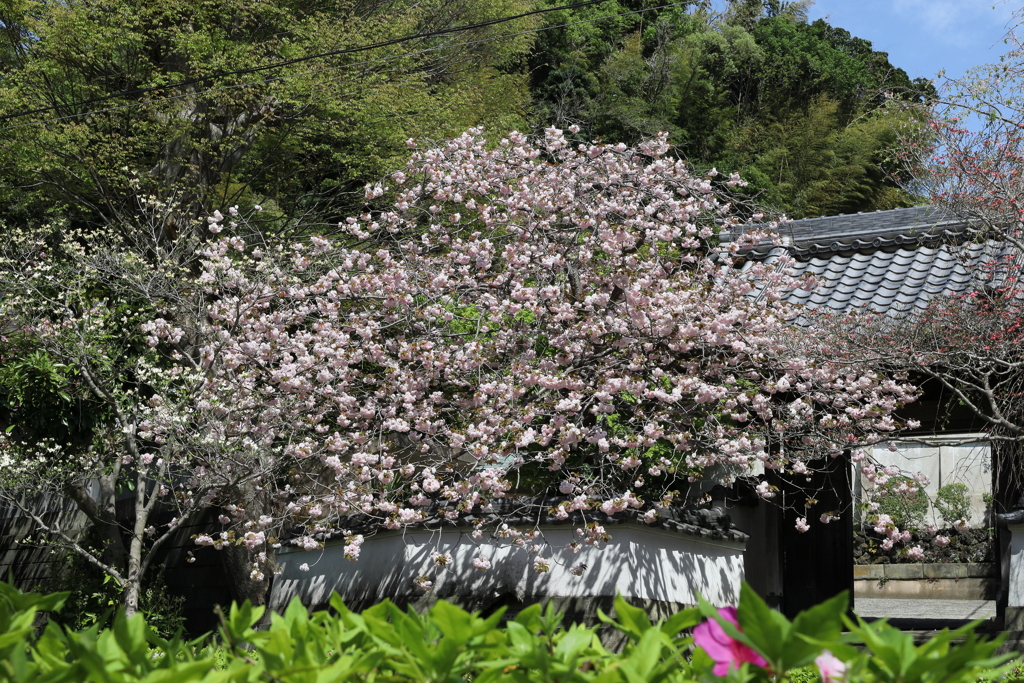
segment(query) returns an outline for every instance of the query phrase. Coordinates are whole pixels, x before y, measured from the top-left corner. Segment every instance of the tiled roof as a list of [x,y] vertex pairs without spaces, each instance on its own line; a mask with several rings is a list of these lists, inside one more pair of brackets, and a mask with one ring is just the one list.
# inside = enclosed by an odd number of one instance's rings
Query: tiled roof
[[928,301],[937,295],[963,292],[972,287],[996,284],[983,278],[990,271],[983,266],[1014,255],[1009,245],[988,242],[983,244],[963,243],[965,224],[950,219],[934,207],[915,207],[880,212],[794,221],[780,231],[788,238],[784,247],[759,246],[749,256],[771,264],[787,251],[798,260],[793,269],[794,275],[815,274],[821,283],[812,291],[796,290],[788,299],[813,309],[826,308],[839,312],[860,308],[892,315],[904,315],[927,306]]
[[[960,248],[940,244],[913,248],[900,248],[894,251],[875,250],[868,253],[833,253],[826,256],[801,259],[793,270],[797,276],[809,272],[818,276],[821,284],[812,291],[796,290],[790,297],[790,301],[807,304],[811,308],[827,307],[838,312],[863,307],[878,313],[900,314],[923,310],[935,295],[959,293],[984,283],[979,273],[986,271],[981,266],[1007,253],[1008,247],[995,245],[971,245]],[[773,260],[777,254],[767,258]]]
[[[779,231],[793,254],[800,256],[829,253],[904,247],[910,248],[919,244],[937,243],[952,236],[961,235],[967,229],[964,223],[933,205],[867,213],[851,214],[791,221],[780,226]],[[762,255],[772,248],[765,242],[753,251]],[[720,236],[722,243],[728,243],[733,238],[728,233]]]
[[[567,519],[559,519],[549,511],[568,498],[563,497],[529,498],[508,498],[495,501],[492,509],[485,511],[478,508],[453,520],[444,519],[443,513],[447,510],[455,510],[455,506],[435,504],[422,510],[428,515],[424,522],[408,526],[411,531],[419,528],[436,529],[443,527],[471,527],[480,520],[484,521],[485,529],[490,530],[502,523],[515,527],[582,525],[595,522],[607,527],[628,523],[658,528],[700,538],[744,543],[749,535],[733,526],[728,514],[719,508],[703,509],[668,508],[659,510],[657,522],[649,525],[641,519],[642,513],[632,509],[609,515],[599,510],[579,511],[572,512]],[[370,534],[384,529],[378,520],[359,514],[345,520],[344,524],[350,532]],[[320,534],[313,537],[323,541],[342,537],[338,534]],[[287,537],[301,536],[301,528],[295,528]]]

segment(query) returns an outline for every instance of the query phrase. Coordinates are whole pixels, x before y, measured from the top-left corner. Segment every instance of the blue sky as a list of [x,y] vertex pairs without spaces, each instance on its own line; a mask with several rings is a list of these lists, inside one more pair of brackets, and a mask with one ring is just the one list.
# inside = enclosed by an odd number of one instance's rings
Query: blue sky
[[832,25],[844,28],[855,36],[872,41],[874,49],[888,52],[892,64],[907,71],[911,78],[920,77],[933,78],[943,68],[947,76],[956,77],[972,66],[996,61],[1006,49],[1003,39],[1008,27],[1013,25],[1013,14],[1019,0],[1009,3],[992,0],[818,0],[809,12],[810,20],[825,18]]

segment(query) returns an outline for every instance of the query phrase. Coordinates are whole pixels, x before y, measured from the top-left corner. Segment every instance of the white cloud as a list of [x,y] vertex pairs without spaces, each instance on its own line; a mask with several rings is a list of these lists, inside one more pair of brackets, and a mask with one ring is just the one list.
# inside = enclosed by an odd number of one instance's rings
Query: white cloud
[[993,4],[993,0],[893,0],[893,7],[897,14],[922,27],[931,38],[946,44],[964,47],[976,44],[979,39],[985,39],[995,34],[1002,35],[999,30],[1010,28],[1015,22],[1014,17],[1015,7],[1004,0]]

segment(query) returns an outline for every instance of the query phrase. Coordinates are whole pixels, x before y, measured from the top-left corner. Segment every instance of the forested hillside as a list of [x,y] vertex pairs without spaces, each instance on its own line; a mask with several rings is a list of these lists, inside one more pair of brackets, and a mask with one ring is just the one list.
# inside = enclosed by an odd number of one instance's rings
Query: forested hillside
[[[886,174],[899,169],[883,165],[895,140],[894,131],[908,121],[903,109],[886,105],[890,100],[918,102],[935,92],[930,82],[911,79],[869,43],[823,21],[806,22],[806,2],[786,3],[775,0],[733,0],[724,13],[714,14],[704,2],[672,7],[554,30],[538,38],[530,58],[531,91],[536,119],[563,127],[577,122],[590,134],[609,140],[632,141],[664,129],[683,155],[697,166],[742,173],[762,202],[796,217],[896,208],[912,201]],[[551,23],[565,23],[642,8],[645,3],[622,1],[563,13]]]
[[[930,83],[911,80],[868,42],[819,20],[808,24],[804,4],[768,0],[734,0],[718,13],[705,1],[660,6],[647,0],[610,0],[552,12],[563,0],[432,0],[416,3],[357,0],[189,3],[172,0],[114,0],[56,3],[40,0],[6,0],[0,8],[0,213],[9,224],[63,217],[85,224],[131,223],[141,194],[178,204],[182,216],[197,216],[225,206],[261,204],[281,222],[337,219],[356,203],[347,194],[401,164],[407,138],[443,139],[474,125],[494,131],[578,124],[581,137],[631,142],[665,129],[679,152],[697,166],[742,173],[760,202],[798,217],[898,207],[912,201],[891,179],[884,161],[906,114],[889,100],[918,101],[932,91]],[[440,30],[472,25],[477,28],[436,34]],[[476,26],[524,13],[521,18]]]

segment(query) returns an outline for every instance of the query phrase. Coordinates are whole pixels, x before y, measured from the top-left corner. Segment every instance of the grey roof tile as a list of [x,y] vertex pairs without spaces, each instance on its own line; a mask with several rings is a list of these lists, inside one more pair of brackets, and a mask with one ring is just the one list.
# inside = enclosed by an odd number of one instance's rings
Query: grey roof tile
[[815,273],[822,282],[811,292],[799,289],[789,296],[789,301],[806,305],[809,309],[826,308],[837,311],[846,311],[863,307],[877,312],[898,315],[921,309],[935,296],[962,292],[978,281],[985,262],[1011,253],[1008,247],[990,244],[967,249],[955,249],[948,246],[930,247],[926,246],[906,247],[891,251],[863,252],[851,255],[833,253],[827,258],[817,256],[796,262],[793,268],[796,274]]
[[[933,243],[947,235],[963,233],[967,228],[965,224],[935,207],[927,206],[876,212],[798,220],[783,224],[777,230],[789,242],[796,253],[802,255],[868,250],[894,246]],[[767,242],[754,249],[763,254],[772,248]],[[724,232],[719,238],[724,242],[731,241],[735,235]],[[747,226],[740,226],[735,230],[744,231],[751,228]]]
[[[922,309],[936,296],[962,292],[979,283],[999,283],[1003,277],[987,278],[991,265],[1016,254],[1008,246],[994,243],[951,245],[946,237],[959,235],[962,242],[966,226],[933,207],[914,207],[907,209],[794,221],[782,229],[791,246],[752,250],[750,259],[771,262],[788,252],[798,258],[792,267],[795,275],[814,274],[821,283],[811,292],[796,290],[789,295],[789,300],[812,309],[825,307],[843,312],[860,307],[895,316]],[[722,235],[723,242],[728,242],[729,235]]]

